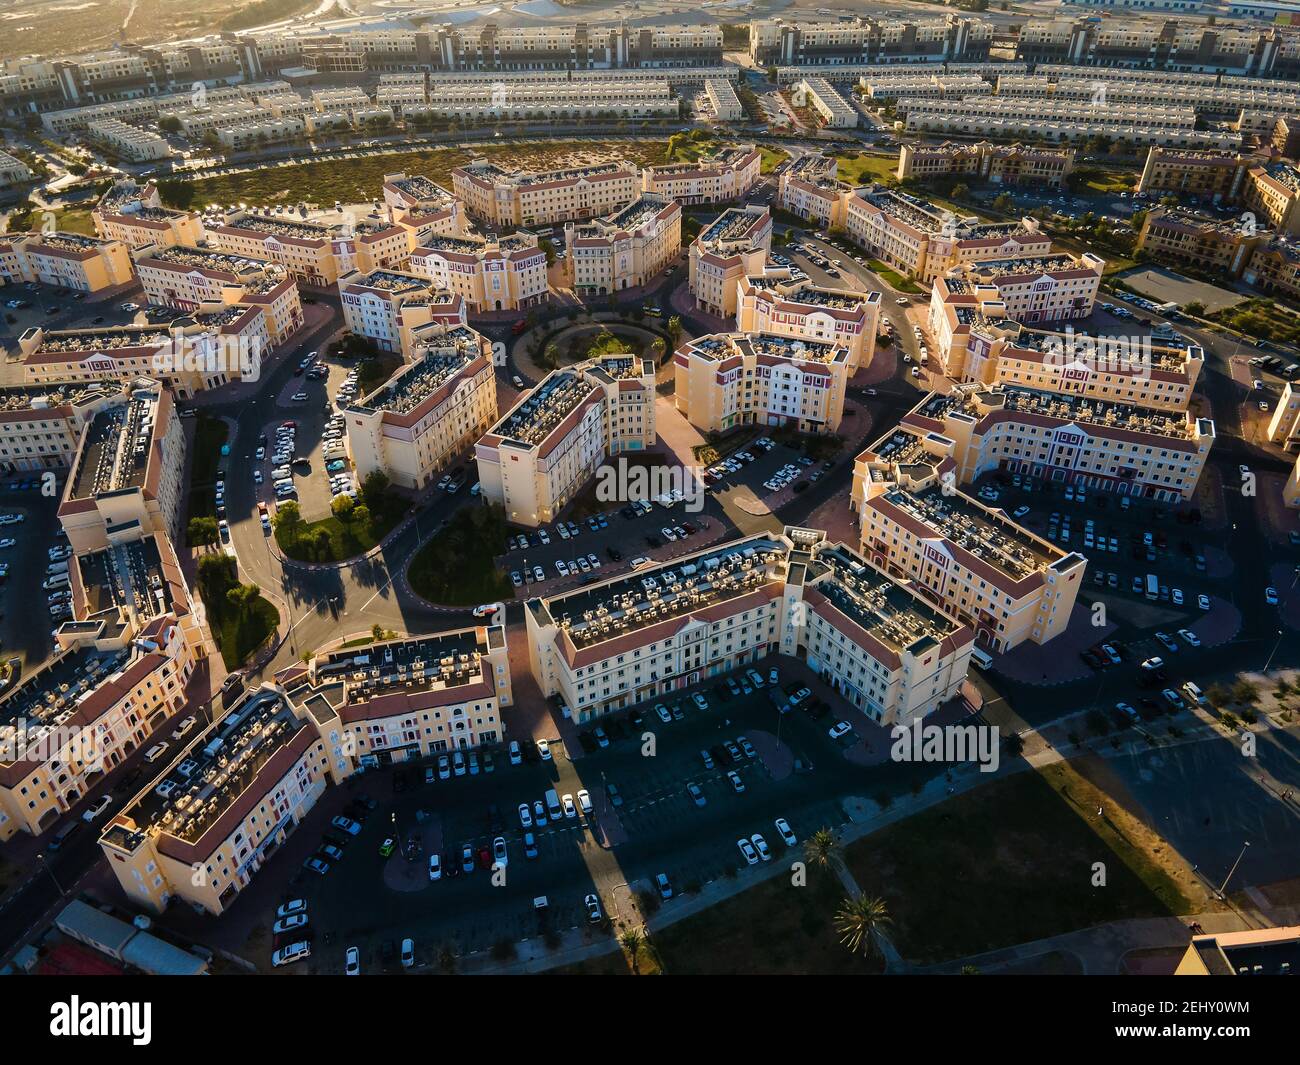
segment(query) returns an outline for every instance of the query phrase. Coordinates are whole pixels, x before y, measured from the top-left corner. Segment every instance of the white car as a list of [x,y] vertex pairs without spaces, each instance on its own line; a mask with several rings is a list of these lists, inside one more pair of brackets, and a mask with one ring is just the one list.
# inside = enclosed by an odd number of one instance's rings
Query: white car
[[544,739],[540,739],[536,744],[539,755],[543,761],[552,761],[552,756],[549,747],[549,742]]
[[306,926],[309,921],[307,913],[302,912],[279,919],[273,925],[272,932],[277,935]]
[[435,881],[441,879],[441,862],[439,853],[434,853],[429,856],[428,865],[428,876],[430,881]]
[[774,822],[775,828],[785,844],[790,847],[796,846],[798,842],[796,835],[792,831],[788,822],[785,818],[777,818]]
[[851,732],[851,725],[846,721],[839,721],[828,730],[828,735],[832,740],[836,740]]
[[1211,603],[1209,597],[1204,594],[1199,594],[1197,598],[1198,606],[1202,611],[1209,611],[1211,608]]
[[12,538],[0,539],[0,549],[7,549],[12,547],[16,544],[16,540]]
[[771,850],[764,837],[760,833],[756,833],[751,836],[751,843],[762,861],[770,861],[772,856]]
[[1202,641],[1192,631],[1185,629],[1178,629],[1178,634],[1190,647],[1197,648],[1202,645]]
[[305,899],[300,898],[291,900],[283,904],[277,909],[276,914],[277,918],[284,918],[300,912],[305,912],[307,905]]
[[359,834],[362,826],[359,823],[339,814],[331,820],[331,825],[336,828],[350,835],[355,836]]
[[91,804],[91,806],[83,813],[82,818],[87,823],[92,822],[104,813],[112,803],[112,798],[108,795],[104,795]]
[[361,971],[359,960],[359,952],[357,947],[349,947],[346,952],[345,959],[345,975],[352,976],[360,975]]
[[196,723],[197,719],[194,715],[190,715],[178,722],[177,726],[172,733],[172,738],[178,740],[184,736]]
[[577,800],[583,814],[590,815],[593,810],[593,805],[589,793],[587,789],[580,789],[577,793]]
[[274,951],[272,955],[272,964],[277,967],[304,960],[311,956],[311,944],[305,940]]
[[571,819],[577,817],[577,809],[575,805],[573,795],[569,793],[562,795],[562,804],[565,818]]
[[497,602],[496,603],[484,604],[477,606],[473,609],[473,615],[479,618],[491,616],[504,609],[503,603]]
[[529,804],[525,802],[518,805],[518,812],[521,826],[526,829],[533,827],[533,821]]
[[743,857],[748,865],[756,865],[759,861],[759,855],[750,840],[742,837],[737,841],[737,845]]

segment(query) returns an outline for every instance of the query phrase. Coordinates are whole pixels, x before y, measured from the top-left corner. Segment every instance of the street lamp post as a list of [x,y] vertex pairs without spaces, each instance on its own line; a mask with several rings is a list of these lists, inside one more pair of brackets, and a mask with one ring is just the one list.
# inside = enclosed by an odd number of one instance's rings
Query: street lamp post
[[43,852],[37,853],[37,858],[42,867],[49,876],[55,885],[61,897],[67,894],[62,885],[49,865]]
[[1266,678],[1272,660],[1280,646],[1283,636],[1283,630],[1279,629],[1277,632],[1277,639],[1273,648],[1266,662],[1263,672]]
[[1217,892],[1218,898],[1223,898],[1227,886],[1243,857],[1250,845],[1250,841],[1244,841],[1242,849]]

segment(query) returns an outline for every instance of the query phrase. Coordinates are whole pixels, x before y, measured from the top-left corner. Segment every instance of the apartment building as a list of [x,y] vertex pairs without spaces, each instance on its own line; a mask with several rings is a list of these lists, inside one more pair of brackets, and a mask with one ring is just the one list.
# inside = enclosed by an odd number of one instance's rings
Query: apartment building
[[954,461],[957,483],[966,485],[990,470],[1032,474],[1045,480],[1166,502],[1191,500],[1216,437],[1213,420],[1182,411],[1163,411],[1010,385],[959,385],[951,394],[930,394],[900,421],[901,428],[945,440]]
[[744,276],[763,272],[771,246],[772,222],[770,211],[762,204],[727,209],[700,232],[689,249],[688,285],[697,307],[720,317],[732,317],[736,314],[738,283]]
[[133,179],[127,178],[115,183],[106,191],[92,210],[91,215],[97,234],[102,239],[119,242],[133,249],[148,245],[163,247],[174,245],[198,246],[206,237],[201,219],[197,212],[164,207],[157,187],[152,181],[140,187]]
[[778,179],[778,203],[781,208],[824,228],[843,225],[847,206],[849,186],[837,179],[837,162],[834,156],[817,153],[808,153],[793,161],[783,170]]
[[449,192],[423,175],[385,174],[383,186],[383,196],[390,222],[406,227],[411,233],[411,248],[417,247],[429,236],[457,236],[465,233],[467,222],[461,202]]
[[533,528],[552,521],[582,490],[611,455],[645,450],[655,443],[655,369],[653,361],[629,355],[610,355],[552,372],[522,398],[476,443],[475,452],[483,500],[503,505],[508,522]]
[[743,276],[738,283],[736,321],[739,332],[768,333],[793,339],[828,343],[846,349],[848,375],[870,364],[874,355],[880,313],[881,293],[855,290],[823,288],[805,281],[794,281],[788,268],[772,268],[762,273]]
[[973,628],[980,642],[993,652],[1007,652],[1027,640],[1044,644],[1066,629],[1088,561],[1081,554],[1064,551],[1020,527],[1006,515],[955,489],[957,470],[947,440],[896,428],[855,459],[852,505],[859,523],[862,557],[895,579],[912,581],[919,592],[946,613]]
[[1032,329],[1008,319],[999,303],[985,303],[976,293],[952,297],[944,306],[942,316],[932,316],[931,323],[942,373],[956,381],[974,382],[989,386],[1003,384],[1168,412],[1186,411],[1204,364],[1204,351],[1196,344],[1179,341],[1170,329],[1137,341],[1127,338],[1099,338],[1073,333],[1069,326],[1059,333]]
[[897,175],[900,181],[912,179],[922,182],[950,176],[967,176],[992,184],[1012,187],[1031,186],[1062,187],[1074,167],[1075,151],[1069,148],[1043,148],[1018,145],[997,145],[987,142],[974,144],[945,144],[939,145],[907,144],[901,145]]
[[1019,223],[985,223],[974,217],[960,218],[917,197],[876,186],[851,190],[847,195],[844,224],[848,237],[874,257],[909,277],[928,284],[943,273],[967,263],[1003,259],[1010,260],[1042,257],[1051,254],[1051,238],[1040,231],[1037,221],[1027,217]]
[[[1194,935],[1173,973],[1178,976],[1243,976],[1292,975],[1300,964],[1300,925]],[[1287,5],[1264,4],[1234,5],[1230,7],[1233,13],[1260,10],[1260,17],[1275,17],[1290,11]]]
[[741,122],[745,117],[745,110],[731,81],[723,78],[710,78],[705,81],[705,93],[716,119],[721,122]]
[[132,265],[129,247],[120,241],[55,231],[43,233],[0,235],[0,280],[10,285],[32,281],[82,292],[92,293],[132,282]]
[[161,247],[146,245],[134,251],[136,275],[150,304],[173,307],[186,311],[218,310],[228,307],[256,308],[264,315],[270,344],[277,345],[304,325],[304,315],[296,282],[281,265],[200,247],[174,244]]
[[1300,209],[1296,208],[1300,200],[1300,172],[1285,162],[1276,164],[1252,166],[1247,170],[1242,197],[1243,207],[1256,216],[1256,228],[1266,228],[1288,236],[1300,235]]
[[172,148],[162,136],[112,118],[102,118],[86,124],[86,137],[111,155],[135,163],[162,160],[174,154]]
[[715,333],[688,340],[674,354],[675,406],[701,433],[720,432],[742,425],[786,427],[807,433],[834,433],[842,420],[846,382],[850,374],[847,349],[833,343],[757,333]]
[[488,162],[475,162],[452,170],[453,192],[471,215],[492,225],[502,227],[547,225],[611,214],[636,199],[640,190],[640,176],[635,166],[621,162],[611,162],[585,167],[541,173],[506,171]]
[[9,189],[15,186],[28,183],[34,180],[34,176],[28,165],[7,152],[0,151],[0,189]]
[[647,192],[631,204],[610,216],[582,223],[568,222],[565,227],[565,241],[568,254],[565,263],[566,279],[573,290],[584,295],[606,294],[647,284],[677,259],[681,250],[681,208],[677,200]]
[[855,128],[859,122],[859,113],[836,89],[827,79],[816,76],[804,76],[792,88],[792,98],[798,106],[808,106],[818,115],[824,128]]
[[1283,237],[1269,237],[1258,242],[1243,267],[1242,279],[1266,292],[1278,293],[1292,299],[1300,299],[1300,251],[1291,239]]
[[1149,150],[1136,191],[1153,198],[1169,195],[1187,196],[1214,202],[1234,201],[1239,198],[1250,163],[1247,157],[1233,151],[1188,150],[1154,147]]
[[120,390],[115,384],[106,383],[83,386],[68,385],[34,388],[18,385],[0,387],[0,469],[8,473],[66,469],[71,463],[78,446],[82,429],[96,414],[114,401]]
[[961,307],[990,302],[999,304],[1005,317],[1017,322],[1032,324],[1090,317],[1105,268],[1105,261],[1090,252],[1079,255],[1059,253],[1038,258],[997,259],[970,263],[955,268],[933,282],[930,306],[931,329],[936,339],[950,335],[956,322],[940,323],[938,319],[947,314],[946,308],[951,302]]
[[121,396],[118,402],[98,412],[84,430],[58,510],[59,520],[76,554],[102,550],[123,539],[137,539],[140,535],[159,534],[174,542],[178,538],[184,506],[183,478],[185,438],[170,391],[157,382],[139,381]]
[[234,306],[219,310],[190,313],[167,324],[56,330],[32,327],[19,336],[19,350],[23,363],[23,380],[28,387],[46,388],[64,384],[88,384],[147,378],[164,383],[177,397],[188,398],[203,390],[220,386],[257,370],[257,356],[273,347],[265,313],[257,307]]
[[496,384],[491,344],[478,333],[459,323],[429,325],[418,331],[407,364],[379,389],[351,404],[344,411],[348,447],[360,480],[378,469],[395,485],[414,490],[433,484],[448,467],[488,431],[498,418]]
[[353,334],[368,339],[382,351],[409,353],[411,329],[435,320],[448,324],[465,325],[467,320],[464,300],[421,275],[385,270],[367,272],[353,271],[339,278],[338,288],[346,329]]
[[797,21],[782,19],[751,19],[749,55],[758,66],[797,65],[834,67],[855,64],[885,64],[893,62],[967,62],[987,59],[993,38],[993,24],[981,20],[952,14],[930,19],[858,17],[854,19]]
[[158,615],[136,628],[113,616],[65,623],[58,632],[55,656],[11,686],[0,699],[0,842],[22,833],[35,836],[47,831],[76,808],[91,788],[139,747],[147,745],[156,730],[186,704],[186,686],[194,669],[194,656],[174,615]]
[[1282,490],[1283,505],[1290,508],[1300,508],[1300,456],[1296,460]]
[[974,635],[969,627],[942,613],[909,587],[879,572],[848,546],[828,542],[821,531],[787,527],[782,533],[745,537],[569,593],[528,600],[525,610],[532,671],[543,693],[560,699],[580,724],[598,719],[608,712],[676,693],[687,687],[777,654],[802,659],[845,699],[884,727],[916,724],[958,694],[968,666]]
[[1148,212],[1134,246],[1134,252],[1144,252],[1159,260],[1188,263],[1205,272],[1221,272],[1234,277],[1242,275],[1258,246],[1270,238],[1249,219],[1233,218],[1226,220],[1177,208],[1151,207]]
[[407,267],[410,273],[429,279],[436,287],[449,291],[464,300],[469,312],[515,310],[541,305],[549,299],[546,253],[533,234],[521,231],[506,237],[429,237],[411,253]]
[[693,162],[658,165],[644,168],[641,175],[641,187],[644,192],[675,200],[682,205],[725,202],[743,197],[760,177],[762,156],[755,146],[719,148]]
[[900,99],[918,100],[991,93],[994,87],[977,73],[934,74],[885,69],[862,75],[858,82],[863,96],[883,106]]
[[139,795],[103,828],[99,844],[124,893],[138,906],[161,913],[174,898],[217,915],[227,910],[327,791],[363,770],[496,742],[501,738],[500,708],[512,703],[505,628],[493,626],[376,643],[365,648],[316,655],[310,665],[289,667],[271,684],[250,691],[224,716],[194,738],[161,784]]
[[426,106],[427,112],[438,117],[462,122],[551,120],[557,122],[581,121],[585,119],[626,120],[651,119],[677,119],[680,114],[680,104],[667,80],[655,77],[646,77],[635,81],[626,80],[601,82],[599,89],[581,80],[562,82],[498,81],[490,84],[474,83],[440,83]]
[[1293,453],[1300,452],[1300,386],[1288,381],[1283,386],[1282,394],[1271,416],[1268,428],[1268,437],[1269,441],[1282,447],[1287,451]]
[[210,241],[222,252],[278,263],[300,282],[319,289],[336,285],[340,273],[339,256],[346,238],[340,228],[304,221],[299,221],[238,210],[226,218],[222,224],[213,227],[209,233]]

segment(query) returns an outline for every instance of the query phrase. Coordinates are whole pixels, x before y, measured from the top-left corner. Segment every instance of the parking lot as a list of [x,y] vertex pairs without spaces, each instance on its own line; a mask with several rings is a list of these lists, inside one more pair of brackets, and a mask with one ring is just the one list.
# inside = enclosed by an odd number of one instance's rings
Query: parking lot
[[[354,800],[344,814],[366,818],[356,837],[330,826],[322,811],[299,828],[344,851],[325,874],[275,865],[262,875],[291,877],[281,899],[306,897],[313,927],[321,934],[311,964],[317,972],[338,972],[347,946],[359,946],[363,971],[399,967],[394,946],[407,936],[415,940],[418,967],[435,967],[444,945],[459,953],[490,950],[495,943],[588,926],[592,935],[610,934],[607,926],[590,926],[584,898],[596,892],[605,916],[627,916],[636,893],[654,890],[655,876],[666,873],[675,898],[750,865],[736,842],[760,834],[774,862],[786,852],[775,819],[784,818],[799,844],[818,828],[844,824],[843,798],[881,787],[908,788],[913,774],[932,775],[945,767],[888,763],[870,768],[873,780],[843,755],[859,741],[855,731],[837,741],[828,735],[841,710],[814,694],[781,715],[768,694],[779,689],[783,703],[808,684],[800,667],[772,659],[759,664],[763,688],[737,674],[736,696],[719,676],[700,688],[708,709],[700,709],[686,689],[661,701],[670,721],[662,722],[652,702],[601,719],[580,733],[571,752],[553,740],[548,762],[527,744],[516,766],[503,748],[481,753],[479,773],[439,779],[436,761],[373,771],[354,785],[370,802]],[[574,815],[555,818],[546,808],[547,789],[575,799]],[[505,870],[493,870],[493,843],[499,836],[506,850]],[[442,874],[435,882],[427,876],[429,854],[439,853]],[[517,807],[529,803],[532,826],[523,828]],[[776,690],[766,680],[773,662],[782,670]],[[589,792],[590,814],[576,808],[581,789]],[[542,803],[547,823],[538,827],[533,808]],[[469,846],[471,870],[461,869],[462,849]],[[539,913],[533,902],[543,895],[547,906]]]
[[[53,609],[69,597],[67,586],[45,589],[41,584],[47,580],[48,550],[57,545],[67,545],[56,516],[58,496],[45,497],[40,490],[40,473],[28,472],[3,477],[0,481],[0,515],[22,515],[23,521],[0,525],[0,542],[13,540],[11,545],[0,548],[0,565],[5,568],[0,583],[0,650],[4,658],[19,657],[24,661],[24,672],[29,672],[49,656],[53,646],[52,630],[69,618],[67,614],[54,616]],[[58,596],[58,603],[50,603],[50,596]]]
[[[497,561],[499,566],[512,576],[519,597],[545,583],[547,595],[583,583],[607,579],[625,571],[633,559],[673,557],[696,550],[737,530],[738,509],[734,499],[739,492],[762,501],[783,489],[766,487],[787,466],[799,471],[783,483],[797,493],[799,481],[810,485],[827,473],[823,464],[815,464],[796,449],[774,442],[769,448],[753,443],[733,454],[730,462],[714,464],[717,474],[709,476],[702,510],[692,510],[690,502],[609,505],[610,509],[582,518],[564,519],[530,531],[510,533],[510,550]],[[568,536],[558,530],[564,523]],[[592,554],[601,566],[591,564]]]

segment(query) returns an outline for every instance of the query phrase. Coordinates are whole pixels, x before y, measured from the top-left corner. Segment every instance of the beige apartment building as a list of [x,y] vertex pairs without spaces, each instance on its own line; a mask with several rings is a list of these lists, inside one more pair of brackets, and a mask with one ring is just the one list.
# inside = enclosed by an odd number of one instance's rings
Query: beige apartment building
[[862,556],[875,567],[897,579],[911,581],[919,592],[951,616],[970,626],[983,646],[996,653],[1010,650],[1024,642],[1046,643],[1067,628],[1088,561],[1080,553],[1064,551],[1022,528],[1006,515],[955,489],[957,471],[948,440],[896,428],[856,458],[852,502],[859,524]]
[[1282,494],[1284,505],[1289,508],[1300,508],[1300,457],[1298,457],[1283,487]]
[[[931,334],[937,339],[949,336],[956,324],[951,321],[939,321],[951,317],[949,308],[983,304],[997,306],[1007,319],[1028,324],[1085,318],[1091,315],[1105,267],[1105,261],[1090,252],[1079,256],[1061,253],[1038,258],[980,261],[955,268],[933,281],[929,312]],[[948,353],[940,351],[946,362]]]
[[296,281],[278,264],[203,248],[169,244],[163,247],[143,246],[134,252],[136,274],[149,303],[191,311],[217,310],[228,307],[255,308],[264,315],[270,345],[277,345],[304,325],[304,315]]
[[427,177],[399,172],[384,176],[383,198],[391,222],[407,227],[412,233],[411,247],[417,246],[426,238],[432,236],[456,236],[465,233],[467,222],[461,201]]
[[157,786],[139,795],[102,830],[99,844],[124,893],[138,906],[159,913],[175,898],[218,915],[227,909],[330,788],[366,768],[384,766],[501,741],[501,708],[513,703],[505,628],[492,626],[395,640],[315,656],[310,665],[293,665],[277,675],[275,683],[251,691],[227,714],[194,738]]
[[1153,336],[1134,342],[1124,338],[1096,338],[1068,331],[1054,332],[1029,329],[1007,318],[998,302],[981,302],[977,293],[969,298],[956,296],[943,305],[943,315],[930,321],[942,372],[955,381],[991,385],[1001,384],[1168,412],[1186,412],[1204,364],[1204,353],[1199,345]]
[[620,161],[544,173],[508,172],[490,163],[476,162],[452,170],[453,192],[471,215],[495,226],[540,226],[608,215],[635,200],[640,192],[640,176],[635,166]]
[[79,443],[82,430],[97,412],[114,402],[121,390],[113,383],[106,382],[88,385],[53,385],[48,387],[0,386],[0,468],[9,473],[67,469],[71,464]]
[[1295,973],[1300,945],[1300,925],[1293,925],[1195,935],[1175,968],[1175,976],[1286,976]]
[[1250,261],[1256,247],[1268,237],[1261,226],[1243,225],[1241,218],[1222,219],[1199,215],[1180,209],[1152,207],[1148,212],[1133,248],[1161,260],[1189,263],[1206,272],[1223,272],[1233,276],[1240,276]]
[[65,623],[58,632],[55,655],[0,696],[0,842],[22,833],[35,836],[48,831],[78,806],[90,789],[134,751],[147,744],[157,729],[186,705],[186,686],[194,669],[194,655],[174,615],[158,615],[137,628],[118,617],[105,615],[92,620]]
[[665,164],[645,167],[641,175],[641,187],[643,192],[675,200],[682,205],[725,202],[743,197],[760,177],[762,156],[754,145],[718,148],[694,162]]
[[808,153],[788,164],[778,178],[778,203],[781,208],[824,228],[843,225],[848,202],[847,193],[850,187],[837,179],[837,162],[834,156],[817,153]]
[[17,185],[25,184],[32,181],[34,176],[27,164],[7,152],[0,151],[0,189],[7,189]]
[[1251,160],[1236,151],[1194,150],[1153,147],[1148,152],[1136,191],[1152,198],[1168,195],[1194,197],[1214,202],[1234,201],[1239,198]]
[[993,470],[1030,474],[1049,481],[1166,502],[1186,501],[1193,496],[1216,435],[1213,421],[1184,411],[1164,411],[1007,385],[959,385],[951,394],[930,394],[901,420],[901,427],[921,435],[936,434],[951,445],[947,453],[954,459],[957,482],[964,485]]
[[818,530],[787,528],[781,533],[741,538],[568,593],[528,600],[525,610],[532,672],[544,695],[559,698],[580,724],[607,713],[674,693],[775,654],[803,660],[846,700],[883,726],[914,725],[956,696],[966,675],[973,642],[972,629],[935,608],[911,588],[883,574],[846,545],[829,543]]
[[109,117],[87,122],[85,137],[112,155],[124,160],[137,163],[161,160],[175,154],[165,138],[157,134]]
[[731,81],[724,78],[710,78],[705,81],[705,94],[718,121],[723,122],[738,122],[743,120],[745,116],[744,108]]
[[238,211],[227,217],[222,224],[213,227],[209,234],[211,242],[221,251],[254,259],[269,260],[282,266],[300,282],[320,289],[336,285],[340,272],[340,259],[347,239],[339,227]]
[[771,248],[772,222],[770,211],[762,205],[729,208],[702,230],[690,247],[688,280],[695,306],[719,317],[732,317],[736,314],[738,283],[745,276],[763,272]]
[[38,326],[27,330],[18,338],[25,383],[30,387],[111,382],[140,378],[158,380],[180,398],[189,398],[203,390],[218,387],[256,370],[261,353],[271,351],[272,341],[265,312],[254,306],[233,306],[218,310],[201,310],[166,325],[138,325],[50,331]]
[[435,320],[445,324],[465,325],[467,320],[464,300],[424,276],[388,270],[378,270],[368,273],[354,271],[339,277],[338,288],[346,329],[353,334],[371,340],[380,350],[408,354],[411,346],[411,330]]
[[1300,200],[1300,172],[1285,162],[1266,166],[1253,166],[1247,171],[1242,200],[1244,208],[1256,216],[1255,225],[1256,229],[1268,229],[1290,236],[1300,235],[1300,209],[1296,208]]
[[175,543],[179,535],[184,505],[184,476],[185,436],[170,391],[156,382],[141,382],[123,394],[119,402],[97,413],[83,432],[57,514],[73,549],[78,555],[107,548],[118,541],[156,533]]
[[788,268],[771,268],[762,273],[743,276],[738,283],[736,320],[738,331],[764,333],[800,340],[827,343],[846,348],[849,375],[870,364],[874,355],[879,325],[881,293],[855,290],[823,288],[805,281],[794,281]]
[[0,281],[11,285],[31,281],[93,294],[132,281],[132,264],[129,248],[123,242],[61,232],[0,235]]
[[477,444],[475,450],[483,500],[503,505],[508,522],[534,528],[551,521],[582,491],[609,456],[646,450],[655,443],[655,369],[653,361],[629,355],[609,355],[553,372],[524,396]]
[[567,222],[565,229],[567,256],[565,266],[568,284],[580,295],[601,295],[647,284],[676,260],[681,250],[681,208],[676,200],[647,192],[631,204],[610,216],[582,223]]
[[521,231],[508,236],[489,238],[474,236],[458,237],[440,236],[430,237],[412,252],[406,268],[413,274],[429,279],[436,287],[450,291],[464,300],[470,313],[524,309],[546,303],[550,294],[545,251],[533,234]]
[[1027,217],[1019,223],[984,223],[973,217],[961,218],[905,193],[876,186],[849,191],[845,211],[845,230],[852,241],[904,275],[927,284],[940,275],[958,266],[981,261],[1027,259],[1051,254],[1051,238],[1040,230],[1037,221]]
[[349,405],[344,412],[348,447],[360,481],[377,469],[402,488],[421,489],[432,483],[491,428],[498,416],[494,359],[490,342],[459,322],[456,326],[431,325],[417,331],[417,338],[409,354],[409,362],[379,389]]
[[1287,451],[1294,453],[1300,451],[1300,386],[1292,382],[1286,382],[1270,419],[1268,430],[1269,441],[1282,447]]
[[842,418],[846,383],[850,373],[847,349],[833,343],[757,333],[720,333],[701,336],[686,342],[674,354],[675,406],[701,433],[720,432],[742,425],[786,427],[807,433],[835,433]]
[[1062,187],[1075,166],[1075,151],[1070,148],[1033,147],[1016,144],[1004,145],[982,142],[975,144],[944,144],[940,145],[904,144],[900,149],[897,177],[901,181],[912,179],[923,181],[955,175],[965,175],[997,185],[1012,187],[1027,186]]
[[103,239],[122,243],[133,249],[149,245],[164,247],[175,245],[195,246],[201,244],[206,236],[201,219],[197,212],[180,210],[164,207],[156,185],[152,181],[141,187],[133,180],[128,178],[114,184],[100,199],[90,213],[97,235]]
[[792,98],[801,106],[810,107],[819,117],[825,128],[855,128],[859,123],[859,114],[852,104],[845,100],[831,82],[822,77],[805,75],[792,86]]

